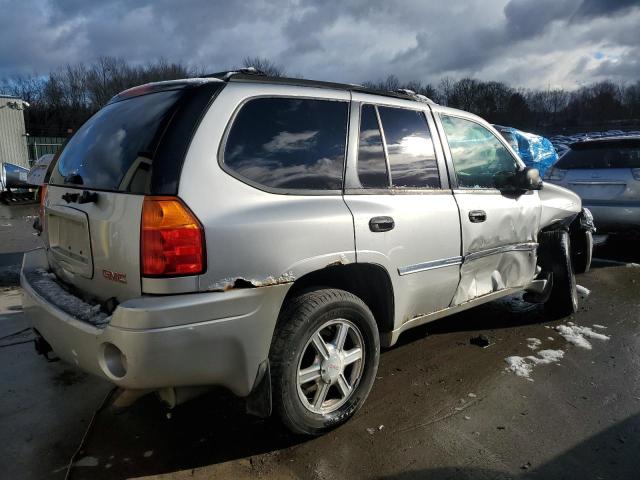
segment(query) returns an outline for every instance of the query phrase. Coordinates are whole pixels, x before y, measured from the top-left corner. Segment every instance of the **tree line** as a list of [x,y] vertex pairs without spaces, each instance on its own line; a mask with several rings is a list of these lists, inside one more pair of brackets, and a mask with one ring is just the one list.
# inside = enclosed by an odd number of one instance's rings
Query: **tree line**
[[[540,89],[515,88],[502,82],[480,80],[472,78],[454,79],[447,77],[434,84],[419,81],[403,82],[392,75],[383,80],[363,82],[363,86],[383,90],[409,89],[426,96],[441,104],[473,112],[493,123],[507,125],[543,134],[560,133],[570,130],[636,127],[640,126],[640,80],[629,84],[618,84],[608,81],[590,84],[571,91],[556,88]],[[53,71],[46,76],[32,75],[14,76],[0,80],[0,93],[14,95],[28,102],[31,106],[25,110],[25,119],[30,135],[66,136],[73,132],[88,118],[108,102],[115,94],[130,87],[150,82],[200,76],[207,72],[202,68],[189,67],[184,64],[160,60],[143,65],[134,65],[120,58],[102,57],[94,62],[69,65]],[[253,57],[242,60],[241,67],[253,66],[272,76],[286,76],[286,69],[265,58]]]

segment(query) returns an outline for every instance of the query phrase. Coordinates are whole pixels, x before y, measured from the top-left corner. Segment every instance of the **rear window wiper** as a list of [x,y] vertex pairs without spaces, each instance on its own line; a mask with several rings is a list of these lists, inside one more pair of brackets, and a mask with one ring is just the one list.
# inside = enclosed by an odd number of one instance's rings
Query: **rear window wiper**
[[82,176],[77,173],[71,173],[64,177],[64,183],[66,184],[83,185],[83,181]]

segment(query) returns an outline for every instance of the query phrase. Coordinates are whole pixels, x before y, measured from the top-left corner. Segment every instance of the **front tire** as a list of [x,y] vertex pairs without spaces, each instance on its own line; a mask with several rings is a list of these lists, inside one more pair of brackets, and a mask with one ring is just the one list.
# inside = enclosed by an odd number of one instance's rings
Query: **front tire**
[[592,232],[588,231],[580,231],[571,239],[572,253],[572,257],[574,272],[576,274],[585,273],[589,271],[592,259],[593,245],[593,239]]
[[336,289],[320,289],[297,296],[286,304],[279,318],[270,352],[273,404],[283,423],[294,433],[310,435],[320,435],[345,422],[358,411],[366,399],[372,387],[378,367],[380,346],[377,325],[371,312],[364,302],[351,293]]
[[575,276],[572,263],[570,241],[568,231],[552,231],[539,234],[540,252],[540,262],[543,271],[551,272],[553,284],[550,295],[544,306],[547,314],[553,318],[565,317],[578,311],[578,300]]

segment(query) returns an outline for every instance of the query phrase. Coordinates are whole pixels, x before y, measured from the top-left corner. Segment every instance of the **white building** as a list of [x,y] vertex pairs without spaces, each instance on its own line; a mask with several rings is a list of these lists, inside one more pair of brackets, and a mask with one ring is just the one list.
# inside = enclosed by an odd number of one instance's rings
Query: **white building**
[[20,99],[15,97],[0,94],[0,163],[6,162],[26,167],[29,167],[24,116],[24,108],[29,107],[27,103]]

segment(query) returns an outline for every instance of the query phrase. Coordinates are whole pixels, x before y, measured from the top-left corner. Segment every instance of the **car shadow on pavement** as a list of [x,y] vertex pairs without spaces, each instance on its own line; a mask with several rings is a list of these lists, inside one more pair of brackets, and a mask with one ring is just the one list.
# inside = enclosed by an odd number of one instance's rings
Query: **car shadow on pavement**
[[526,325],[541,324],[555,320],[546,316],[541,305],[527,303],[522,300],[522,294],[516,294],[511,296],[485,304],[463,312],[428,323],[423,326],[410,330],[402,334],[396,346],[404,345],[424,337],[425,334],[435,335],[466,331],[472,335],[476,332],[508,328]]
[[636,414],[596,434],[549,461],[540,465],[528,463],[519,467],[522,472],[517,474],[471,467],[453,467],[407,471],[395,475],[375,477],[379,480],[468,480],[485,479],[489,480],[510,479],[528,480],[539,479],[552,480],[559,479],[595,479],[614,478],[618,480],[637,479],[640,466],[640,414]]
[[597,268],[611,266],[610,260],[616,263],[640,263],[640,236],[635,238],[631,237],[623,237],[612,235],[602,244],[594,247],[593,255],[592,268]]
[[[307,439],[289,434],[274,418],[262,419],[245,414],[244,403],[226,390],[220,388],[168,411],[154,394],[147,395],[125,412],[117,414],[108,409],[98,415],[86,445],[77,458],[80,466],[73,468],[71,478],[76,479],[127,478],[189,469],[267,453],[294,445]],[[98,462],[101,468],[82,468],[82,458],[88,458]]]

